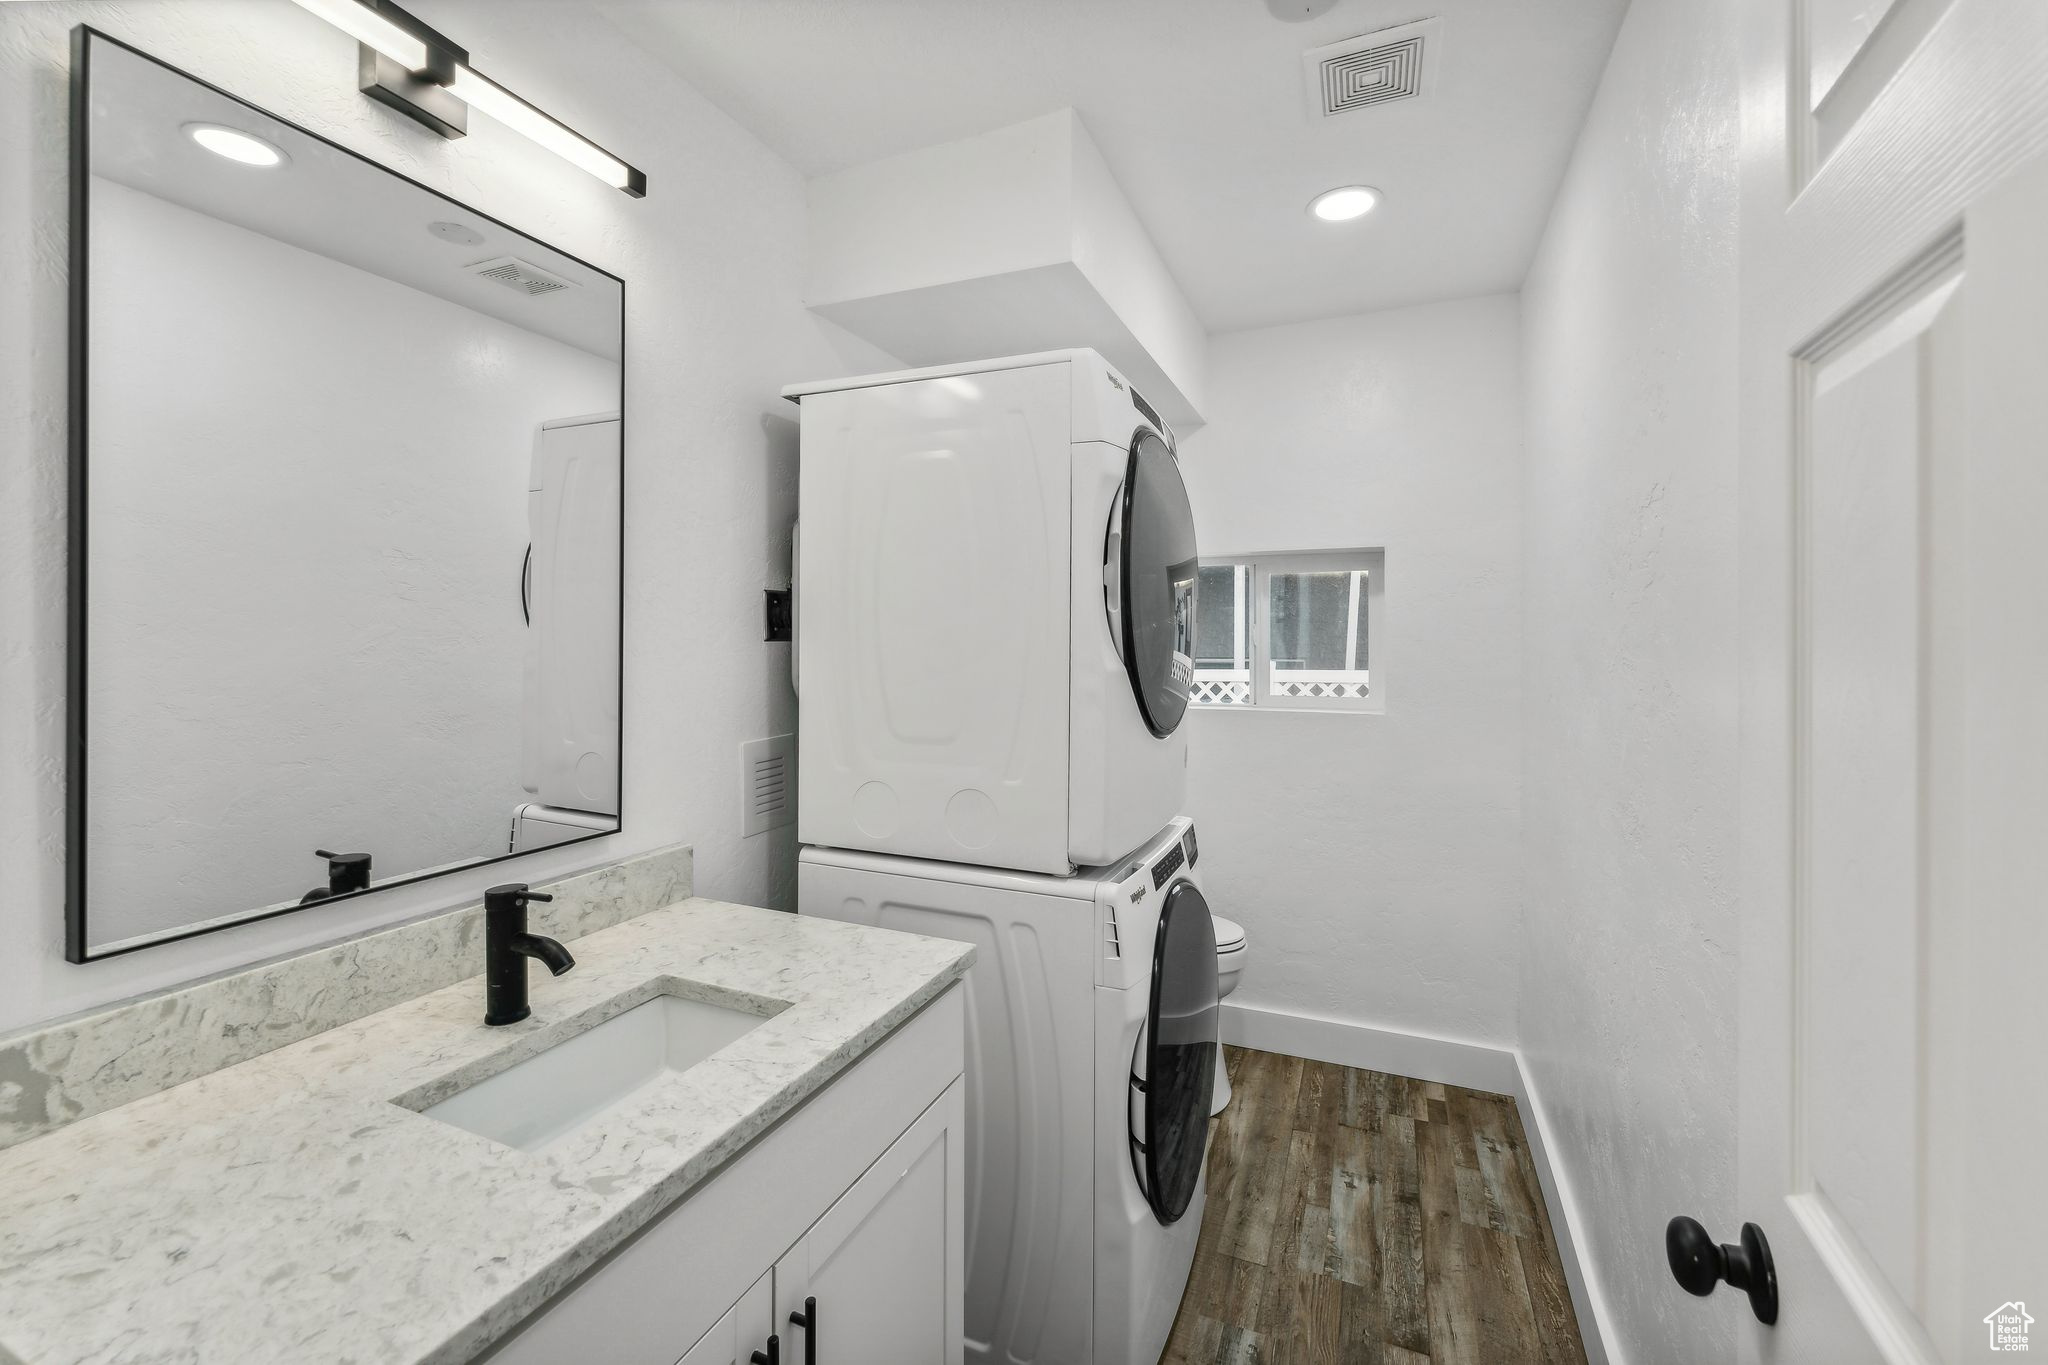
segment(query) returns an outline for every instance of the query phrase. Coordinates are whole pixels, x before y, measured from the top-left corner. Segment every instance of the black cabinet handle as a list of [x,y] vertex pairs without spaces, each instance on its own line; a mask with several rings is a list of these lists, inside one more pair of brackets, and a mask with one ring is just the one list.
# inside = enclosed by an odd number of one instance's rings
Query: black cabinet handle
[[805,1298],[803,1310],[794,1310],[788,1315],[791,1325],[805,1329],[804,1350],[804,1365],[816,1365],[817,1338],[818,1333],[817,1302],[815,1295]]
[[1767,1239],[1758,1224],[1744,1223],[1738,1245],[1716,1244],[1700,1222],[1682,1215],[1669,1221],[1666,1237],[1667,1259],[1675,1279],[1688,1292],[1701,1297],[1711,1294],[1721,1280],[1746,1293],[1754,1316],[1765,1325],[1774,1325],[1778,1315],[1778,1294],[1774,1263]]
[[772,1333],[767,1341],[766,1351],[756,1350],[750,1356],[751,1365],[779,1365],[779,1337]]

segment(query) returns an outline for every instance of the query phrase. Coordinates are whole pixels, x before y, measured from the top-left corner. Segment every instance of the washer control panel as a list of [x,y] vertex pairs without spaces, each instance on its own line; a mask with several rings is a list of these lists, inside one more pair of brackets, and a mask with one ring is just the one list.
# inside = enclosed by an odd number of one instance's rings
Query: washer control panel
[[1170,850],[1153,865],[1151,877],[1154,890],[1158,889],[1187,863],[1187,858],[1183,845],[1177,841]]

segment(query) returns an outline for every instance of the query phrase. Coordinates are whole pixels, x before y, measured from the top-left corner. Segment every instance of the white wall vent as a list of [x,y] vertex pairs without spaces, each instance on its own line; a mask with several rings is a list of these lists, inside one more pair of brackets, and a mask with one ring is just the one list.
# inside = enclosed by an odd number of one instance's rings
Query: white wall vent
[[1325,117],[1426,97],[1433,88],[1441,37],[1441,19],[1433,18],[1375,31],[1305,52],[1304,67],[1311,107]]
[[475,263],[466,268],[470,273],[530,296],[541,296],[576,287],[574,282],[524,260],[509,255]]
[[793,822],[795,818],[795,738],[793,734],[783,734],[745,742],[741,746],[742,788],[742,837],[748,837]]

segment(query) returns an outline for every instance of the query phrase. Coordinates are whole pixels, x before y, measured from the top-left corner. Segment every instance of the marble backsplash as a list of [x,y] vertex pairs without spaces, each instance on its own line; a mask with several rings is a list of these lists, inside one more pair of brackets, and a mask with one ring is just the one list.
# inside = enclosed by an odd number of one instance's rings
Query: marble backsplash
[[[175,1086],[482,973],[482,904],[474,904],[207,979],[37,1025],[0,1039],[0,1150],[80,1119]],[[677,845],[542,886],[556,898],[529,910],[533,930],[568,941],[690,897],[693,858],[689,846]]]

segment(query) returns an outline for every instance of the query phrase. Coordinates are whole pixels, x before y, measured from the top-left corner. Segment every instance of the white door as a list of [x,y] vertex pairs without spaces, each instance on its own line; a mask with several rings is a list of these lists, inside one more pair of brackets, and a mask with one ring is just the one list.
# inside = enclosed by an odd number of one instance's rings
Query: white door
[[1945,1363],[1985,1358],[1998,1310],[2026,1304],[2048,1314],[2048,1244],[2033,1231],[2048,1212],[2048,1177],[2037,1151],[2048,1108],[2041,1081],[2048,1026],[2037,966],[2048,952],[2048,604],[2035,551],[2048,541],[2048,121],[2048,7],[2035,0],[1808,0],[1745,6],[1742,276],[1742,923],[1740,1219],[1759,1223],[1775,1254],[1779,1321],[1766,1328],[1726,1289],[1694,1311],[1740,1314],[1743,1361]]
[[752,1365],[753,1352],[760,1351],[765,1357],[768,1338],[776,1330],[773,1319],[772,1274],[764,1274],[731,1309],[727,1311],[709,1331],[681,1357],[677,1365]]
[[964,1253],[960,1212],[964,1195],[964,1081],[957,1080],[776,1265],[774,1297],[783,1362],[800,1365],[962,1365]]
[[619,759],[621,504],[620,421],[615,415],[544,422],[536,438],[529,488],[530,551],[521,591],[528,624],[525,670],[525,730],[521,782],[545,806],[615,816],[619,813]]

